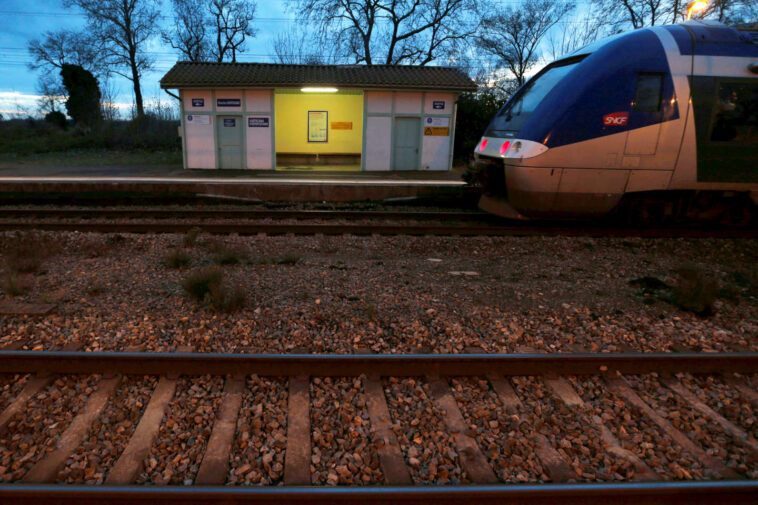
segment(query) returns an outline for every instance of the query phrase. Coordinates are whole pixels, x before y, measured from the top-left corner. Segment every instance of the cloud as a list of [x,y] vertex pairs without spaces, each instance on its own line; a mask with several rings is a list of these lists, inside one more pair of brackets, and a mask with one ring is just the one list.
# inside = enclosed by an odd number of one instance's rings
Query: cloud
[[[39,106],[38,102],[44,95],[24,93],[15,91],[0,91],[0,114],[4,114],[22,116],[39,116]],[[122,112],[126,112],[132,107],[131,103],[116,102],[112,104],[116,109]],[[149,105],[148,101],[145,105]]]

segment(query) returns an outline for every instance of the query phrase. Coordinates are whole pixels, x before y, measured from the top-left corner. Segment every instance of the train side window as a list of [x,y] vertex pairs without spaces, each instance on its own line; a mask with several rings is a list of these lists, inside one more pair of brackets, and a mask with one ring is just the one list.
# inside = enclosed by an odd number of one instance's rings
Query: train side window
[[711,140],[721,142],[758,143],[758,85],[743,83],[719,83],[711,132]]
[[657,112],[660,110],[663,81],[663,74],[642,73],[637,75],[637,84],[633,106],[633,110],[647,112]]

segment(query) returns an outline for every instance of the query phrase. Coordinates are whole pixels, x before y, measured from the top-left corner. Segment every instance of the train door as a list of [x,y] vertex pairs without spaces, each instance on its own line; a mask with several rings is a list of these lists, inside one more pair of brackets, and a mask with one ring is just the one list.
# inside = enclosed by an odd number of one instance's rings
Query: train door
[[393,170],[419,170],[419,165],[420,124],[420,118],[414,117],[396,117],[394,123],[394,129]]
[[624,153],[626,156],[655,155],[657,148],[663,119],[662,96],[665,73],[637,73],[635,93],[628,119],[630,125],[641,124],[650,125],[628,131]]
[[217,131],[219,163],[218,167],[222,169],[239,169],[243,168],[242,161],[242,116],[218,116],[216,124]]

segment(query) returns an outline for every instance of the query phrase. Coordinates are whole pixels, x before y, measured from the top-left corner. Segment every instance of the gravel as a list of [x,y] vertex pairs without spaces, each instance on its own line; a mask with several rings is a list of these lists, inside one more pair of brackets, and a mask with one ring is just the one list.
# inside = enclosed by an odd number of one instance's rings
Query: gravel
[[228,484],[265,485],[283,485],[284,462],[287,439],[287,415],[288,387],[287,380],[282,378],[267,378],[252,376],[247,378],[247,388],[243,397],[243,403],[238,416],[236,435],[232,450],[233,455],[230,465]]
[[704,402],[718,413],[742,429],[754,439],[758,439],[758,429],[757,414],[749,399],[733,388],[720,381],[718,377],[694,377],[690,375],[681,375],[680,380]]
[[517,483],[524,482],[541,482],[550,481],[550,477],[545,471],[535,451],[534,437],[535,433],[531,424],[527,422],[517,413],[508,414],[497,394],[490,387],[488,381],[474,378],[458,378],[451,381],[454,396],[469,427],[469,435],[473,436],[501,481]]
[[393,429],[398,439],[399,445],[410,471],[413,482],[417,484],[457,484],[470,483],[460,465],[460,461],[452,437],[448,431],[443,418],[444,413],[432,398],[426,384],[415,378],[387,378],[384,383],[385,395],[393,423]]
[[662,385],[659,381],[656,374],[641,376],[633,376],[627,377],[628,382],[640,393],[640,397],[649,405],[670,421],[673,426],[682,432],[711,455],[721,460],[728,466],[752,479],[758,478],[758,461],[752,461],[748,451],[736,440],[729,434],[721,430],[717,423],[702,415],[693,409],[675,393]]
[[67,460],[63,469],[59,472],[58,483],[101,484],[107,475],[108,471],[122,454],[135,430],[157,384],[157,378],[150,376],[131,376],[123,379],[115,393],[109,398],[109,402],[101,415],[93,424],[86,439]]
[[24,388],[30,377],[28,374],[2,374],[0,377],[0,412],[12,402]]
[[311,405],[312,449],[311,456],[312,484],[317,485],[336,485],[341,484],[354,485],[379,484],[385,482],[379,466],[379,459],[370,435],[370,424],[361,377],[347,378],[315,378],[311,379]]
[[616,437],[624,448],[634,453],[663,479],[670,480],[704,479],[706,475],[702,463],[687,452],[677,443],[667,435],[641,411],[622,398],[607,390],[602,380],[596,377],[586,378],[573,377],[571,381],[575,389],[588,406],[588,415],[597,416]]
[[35,395],[27,404],[25,411],[18,412],[9,422],[7,430],[0,438],[0,481],[12,481],[20,479],[35,463],[54,450],[58,439],[85,404],[88,396],[96,389],[99,379],[99,375],[82,376],[68,375],[57,378],[50,386]]
[[[464,352],[466,347],[481,347],[486,352],[516,352],[522,345],[549,352],[569,351],[574,344],[599,352],[644,351],[669,351],[684,347],[707,351],[758,349],[758,304],[752,278],[758,251],[758,242],[747,240],[686,239],[605,239],[550,237],[459,238],[453,237],[254,236],[213,238],[202,235],[188,251],[192,259],[190,267],[170,270],[162,261],[167,252],[182,245],[182,235],[106,235],[71,233],[49,233],[59,247],[34,277],[33,288],[18,300],[56,302],[56,312],[44,318],[6,317],[0,320],[0,346],[21,340],[29,349],[52,349],[79,338],[88,350],[122,350],[128,346],[143,345],[147,351],[171,351],[178,345],[192,345],[198,352],[289,352],[306,346],[311,352],[353,353],[364,347],[377,353]],[[716,314],[708,319],[675,308],[658,297],[645,296],[630,280],[651,275],[673,284],[677,268],[692,261],[694,253],[702,269],[720,280],[725,295],[716,301]],[[245,252],[248,262],[223,267],[229,283],[240,286],[248,299],[241,311],[233,314],[217,314],[185,296],[180,283],[190,269],[210,264],[218,243]],[[12,244],[13,234],[0,232],[0,243]]]
[[202,461],[208,439],[211,434],[215,416],[223,398],[224,379],[220,377],[206,377],[201,378],[185,379],[180,380],[174,397],[168,406],[157,439],[145,461],[145,470],[137,477],[137,483],[172,484],[180,484],[191,485]]
[[552,392],[540,379],[529,377],[514,377],[512,381],[516,391],[530,417],[534,430],[544,435],[582,481],[620,481],[632,479],[634,475],[634,469],[631,464],[607,452],[591,422],[585,413],[570,408],[561,401],[553,397]]

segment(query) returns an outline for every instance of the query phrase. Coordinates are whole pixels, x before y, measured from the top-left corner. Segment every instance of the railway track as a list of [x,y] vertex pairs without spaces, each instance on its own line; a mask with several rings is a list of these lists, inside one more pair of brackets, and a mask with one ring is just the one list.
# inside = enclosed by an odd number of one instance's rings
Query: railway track
[[[678,226],[651,228],[636,228],[601,222],[544,221],[536,222],[503,221],[481,212],[375,211],[316,210],[200,209],[185,210],[152,208],[120,209],[21,209],[2,209],[0,216],[0,231],[21,230],[71,231],[109,233],[181,233],[194,229],[216,234],[236,233],[245,235],[258,234],[279,235],[286,234],[309,235],[422,235],[461,236],[569,236],[678,238],[682,237],[745,238],[758,238],[758,228],[745,228]],[[278,223],[270,220],[290,220],[296,222]],[[344,221],[340,223],[328,223],[335,220]]]
[[[0,502],[37,504],[152,503],[393,503],[646,504],[755,503],[758,496],[758,481],[748,478],[758,459],[758,445],[742,426],[728,420],[689,391],[682,374],[705,375],[742,393],[757,407],[758,395],[747,377],[758,372],[758,353],[567,354],[463,355],[300,355],[196,354],[184,349],[176,353],[125,353],[0,351],[0,373],[29,375],[5,376],[5,382],[26,381],[0,413],[0,449],[10,445],[32,399],[45,395],[56,377],[73,377],[79,383],[99,374],[81,407],[55,441],[34,440],[47,449],[22,464],[13,462],[12,481],[0,485]],[[135,485],[153,456],[151,450],[171,415],[172,398],[187,394],[187,388],[177,391],[179,381],[193,384],[210,380],[208,376],[224,383],[196,470],[181,486]],[[103,471],[102,484],[55,484],[92,430],[108,430],[107,407],[127,377],[155,376],[155,385],[126,444],[115,452],[115,462]],[[286,395],[286,436],[281,440],[282,464],[270,486],[236,485],[230,480],[261,464],[258,452],[247,462],[238,452],[253,411],[275,412],[276,404],[251,404],[251,379],[273,376]],[[609,417],[589,415],[585,381],[603,384],[603,393],[625,403],[622,419],[628,414],[641,417],[702,468],[705,476],[702,480],[672,480],[655,461],[671,447],[644,447],[627,437]],[[494,457],[481,431],[472,430],[480,398],[459,397],[463,378],[472,378],[503,410],[489,420],[497,441],[522,436],[532,445],[547,482],[515,484],[503,478],[502,460]],[[314,486],[320,458],[341,436],[350,437],[356,424],[366,424],[381,480],[368,486]],[[635,378],[657,373],[663,389],[682,398],[693,412],[729,435],[745,461],[720,458],[662,414]],[[627,473],[620,479],[598,467],[589,478],[585,459],[578,462],[558,427],[546,422],[552,414],[583,419],[587,437],[603,441],[595,447]],[[441,485],[445,477],[429,478],[431,462],[420,463],[421,451],[436,447],[432,441],[448,437],[461,473],[452,485]],[[325,400],[320,394],[341,379],[360,389],[365,400],[355,404],[362,413],[346,419],[333,404],[350,403],[347,395]],[[424,435],[406,415],[413,410],[438,413],[439,431]],[[319,419],[331,425],[336,438],[325,444]],[[397,392],[409,384],[415,385],[406,396]],[[500,431],[492,426],[511,422],[512,427]],[[515,452],[504,457],[517,467]]]

